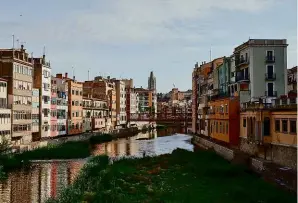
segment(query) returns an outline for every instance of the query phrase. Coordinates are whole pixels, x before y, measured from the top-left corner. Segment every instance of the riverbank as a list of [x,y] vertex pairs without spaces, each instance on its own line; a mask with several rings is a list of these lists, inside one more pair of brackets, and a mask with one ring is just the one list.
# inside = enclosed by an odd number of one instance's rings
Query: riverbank
[[123,159],[110,164],[108,156],[99,156],[92,159],[84,166],[75,182],[63,191],[57,200],[49,200],[49,203],[84,202],[119,202],[123,203],[128,202],[215,202],[227,203],[240,202],[246,203],[251,202],[296,202],[296,197],[292,194],[279,189],[265,182],[245,168],[231,164],[211,151],[200,151],[194,152],[178,149],[169,154],[153,157]]
[[120,138],[130,137],[136,135],[140,130],[127,130],[117,134],[101,134],[99,133],[95,134],[86,140],[76,141],[68,141],[52,144],[29,151],[25,151],[20,153],[0,155],[0,179],[6,178],[6,174],[10,171],[14,170],[19,168],[28,166],[31,160],[41,160],[64,159],[70,159],[85,158],[91,156],[91,151],[92,145],[108,142]]

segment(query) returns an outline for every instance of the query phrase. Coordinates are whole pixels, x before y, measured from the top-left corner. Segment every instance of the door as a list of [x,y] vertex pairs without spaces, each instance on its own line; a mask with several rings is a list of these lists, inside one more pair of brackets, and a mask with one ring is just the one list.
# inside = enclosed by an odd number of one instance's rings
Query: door
[[274,66],[270,65],[268,66],[267,67],[267,72],[269,80],[271,78],[273,78],[273,67]]
[[273,57],[273,51],[267,51],[267,55],[268,59],[272,59]]
[[267,91],[267,96],[271,96],[270,97],[274,96],[273,93],[273,83],[267,83],[267,89],[268,93]]

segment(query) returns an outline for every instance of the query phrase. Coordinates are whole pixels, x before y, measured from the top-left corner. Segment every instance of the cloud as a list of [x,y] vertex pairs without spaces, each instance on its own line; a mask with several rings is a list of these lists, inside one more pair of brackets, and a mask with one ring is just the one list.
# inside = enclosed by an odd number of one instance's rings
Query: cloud
[[[253,13],[267,8],[271,1],[267,0],[207,0],[189,0],[185,1],[179,0],[129,0],[117,0],[113,1],[101,1],[92,5],[89,9],[75,10],[68,14],[63,18],[58,21],[41,21],[42,23],[34,26],[22,34],[28,40],[39,40],[55,38],[55,41],[62,41],[66,42],[75,41],[75,43],[82,43],[86,41],[108,44],[144,43],[151,44],[168,43],[183,41],[190,42],[203,40],[206,33],[203,31],[212,25],[206,23],[207,18],[211,16],[215,16],[218,10],[249,12]],[[30,24],[25,25],[30,27]],[[227,35],[230,33],[223,33]]]

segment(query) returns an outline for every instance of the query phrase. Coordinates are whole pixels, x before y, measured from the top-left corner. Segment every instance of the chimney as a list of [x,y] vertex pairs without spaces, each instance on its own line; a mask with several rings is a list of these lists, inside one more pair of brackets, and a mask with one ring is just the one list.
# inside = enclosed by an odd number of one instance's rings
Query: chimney
[[68,78],[68,74],[69,73],[65,72],[65,78]]
[[24,49],[24,45],[22,43],[21,47],[21,51],[25,50]]
[[56,78],[58,78],[62,79],[62,74],[60,73],[58,74],[56,74]]

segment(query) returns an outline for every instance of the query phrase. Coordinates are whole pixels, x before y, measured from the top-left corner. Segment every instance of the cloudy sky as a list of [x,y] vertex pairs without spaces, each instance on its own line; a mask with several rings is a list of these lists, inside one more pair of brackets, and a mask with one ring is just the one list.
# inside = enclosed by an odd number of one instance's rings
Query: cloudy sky
[[150,71],[154,71],[157,78],[157,87],[159,91],[166,92],[172,88],[173,84],[183,90],[191,89],[191,73],[195,62],[209,61],[209,51],[212,46],[212,57],[229,56],[232,52],[234,47],[251,38],[288,38],[288,62],[289,68],[297,64],[297,7],[296,0],[141,0],[58,0],[44,1],[40,0],[12,1],[6,1],[2,0],[0,8],[0,42],[1,48],[12,48],[12,33],[21,42],[25,42],[25,47],[37,57],[42,55],[43,46],[46,46],[46,54],[52,65],[53,73],[62,72],[67,72],[72,75],[72,65],[75,69],[76,78],[80,80],[87,80],[89,68],[91,78],[97,75],[109,75],[120,78],[133,78],[136,86],[147,87],[147,81]]

